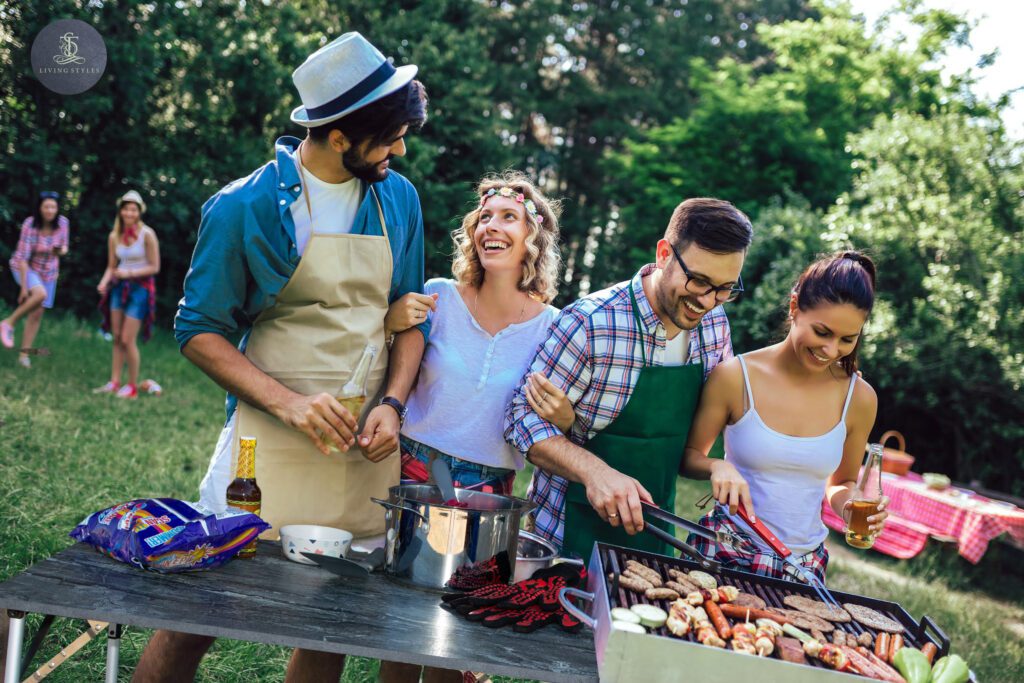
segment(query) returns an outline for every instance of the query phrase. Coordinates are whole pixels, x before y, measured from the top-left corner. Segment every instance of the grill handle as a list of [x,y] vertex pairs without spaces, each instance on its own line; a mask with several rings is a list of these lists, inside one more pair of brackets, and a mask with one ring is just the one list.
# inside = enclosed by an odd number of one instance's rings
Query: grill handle
[[569,600],[570,596],[579,598],[592,603],[596,595],[571,587],[564,587],[559,590],[558,598],[561,605],[566,611],[594,631],[597,621],[588,614],[579,608]]
[[935,643],[934,639],[928,637],[926,633],[930,629],[937,637],[939,642],[935,644],[938,646],[938,653],[936,659],[947,655],[949,651],[950,641],[947,636],[928,615],[923,615],[917,631],[916,637],[921,645],[930,640]]

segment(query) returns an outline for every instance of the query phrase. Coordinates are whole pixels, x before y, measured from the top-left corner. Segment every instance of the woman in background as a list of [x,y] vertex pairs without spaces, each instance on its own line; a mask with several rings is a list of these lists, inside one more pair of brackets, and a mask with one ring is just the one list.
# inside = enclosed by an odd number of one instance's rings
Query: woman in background
[[[141,328],[144,341],[149,338],[155,315],[155,276],[160,270],[159,244],[154,230],[141,220],[147,207],[138,192],[131,190],[117,201],[118,209],[113,228],[108,237],[108,256],[107,267],[97,288],[102,297],[100,307],[104,314],[104,329],[113,335],[112,366],[110,380],[104,385],[94,390],[94,393],[112,393],[119,398],[134,399],[138,397],[138,382],[140,359],[137,338]],[[128,382],[121,386],[122,370],[126,362],[128,367]]]
[[18,361],[25,368],[31,368],[31,355],[36,352],[33,346],[45,309],[53,308],[59,271],[60,257],[68,253],[69,241],[69,223],[67,218],[59,214],[58,192],[45,191],[39,194],[34,214],[23,221],[18,244],[9,262],[13,277],[20,287],[17,308],[6,318],[0,322],[0,341],[5,348],[14,348],[14,327],[21,318],[26,318]]

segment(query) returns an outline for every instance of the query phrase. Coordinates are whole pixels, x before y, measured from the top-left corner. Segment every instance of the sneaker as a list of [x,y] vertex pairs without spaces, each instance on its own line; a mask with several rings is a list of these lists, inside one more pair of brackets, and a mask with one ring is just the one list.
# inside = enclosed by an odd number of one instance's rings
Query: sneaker
[[146,392],[151,395],[160,396],[162,393],[162,387],[154,380],[150,379],[146,379],[139,384],[138,389]]
[[10,324],[4,321],[0,323],[0,342],[4,347],[9,349],[14,347],[14,329]]
[[21,354],[23,355],[19,355],[18,362],[22,367],[27,368],[31,368],[31,360],[28,355]]
[[112,381],[108,381],[105,385],[96,388],[92,390],[92,393],[95,394],[114,393],[118,391],[120,385]]
[[138,393],[135,385],[131,384],[125,384],[115,393],[115,397],[123,399],[138,399]]

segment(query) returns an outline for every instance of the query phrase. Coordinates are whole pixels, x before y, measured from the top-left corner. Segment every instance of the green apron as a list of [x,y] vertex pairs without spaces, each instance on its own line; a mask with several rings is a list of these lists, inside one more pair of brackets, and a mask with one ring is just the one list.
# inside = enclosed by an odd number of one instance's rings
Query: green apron
[[[704,375],[702,363],[677,366],[648,366],[639,311],[634,292],[630,286],[630,297],[643,363],[638,380],[622,412],[584,447],[615,469],[638,480],[650,493],[658,507],[674,512],[676,482],[688,436],[701,392]],[[585,486],[571,481],[567,489],[562,554],[575,553],[585,559],[589,558],[596,541],[662,554],[672,554],[669,546],[651,535],[639,533],[630,537],[621,526],[613,527],[599,516],[588,501]],[[657,523],[667,531],[673,533],[671,526]]]

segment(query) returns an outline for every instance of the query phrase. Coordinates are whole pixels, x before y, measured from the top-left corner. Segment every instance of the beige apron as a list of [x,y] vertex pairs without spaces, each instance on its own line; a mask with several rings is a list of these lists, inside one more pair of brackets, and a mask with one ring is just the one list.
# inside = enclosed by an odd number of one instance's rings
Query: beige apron
[[[384,326],[393,265],[385,221],[379,198],[371,185],[370,190],[377,205],[383,236],[316,233],[315,225],[300,262],[273,305],[256,318],[244,353],[257,367],[293,391],[308,395],[321,392],[337,395],[355,367],[366,345],[372,343],[380,350],[368,380],[367,399],[358,425],[361,431],[368,410],[377,405],[385,384],[387,365]],[[282,526],[289,524],[317,524],[348,530],[357,537],[384,533],[383,509],[369,500],[371,496],[387,498],[388,488],[399,482],[400,458],[393,454],[377,464],[365,459],[357,443],[346,453],[333,451],[325,457],[305,435],[266,413],[239,400],[237,434],[257,438],[257,481],[263,492],[262,517],[273,526],[261,538],[276,539]],[[309,209],[309,197],[303,182],[303,189]]]

